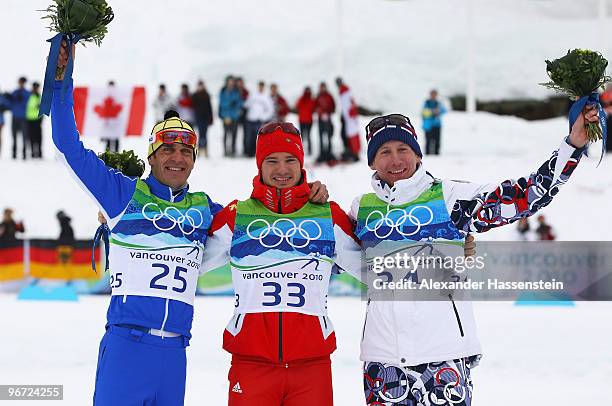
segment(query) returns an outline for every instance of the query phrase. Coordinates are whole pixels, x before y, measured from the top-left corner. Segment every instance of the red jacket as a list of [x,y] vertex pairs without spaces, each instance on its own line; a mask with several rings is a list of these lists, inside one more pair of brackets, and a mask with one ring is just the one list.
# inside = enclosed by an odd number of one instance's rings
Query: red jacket
[[[316,316],[293,312],[267,312],[265,313],[251,313],[235,315],[229,323],[238,326],[240,321],[243,325],[235,335],[226,328],[223,338],[223,348],[235,356],[275,363],[286,363],[328,356],[336,349],[336,340],[331,323],[327,316]],[[279,190],[262,184],[258,176],[253,181],[254,187],[251,197],[258,200],[271,210],[278,213],[289,213],[297,211],[308,202],[309,190],[305,177],[303,183],[295,187]],[[234,200],[215,216],[209,232],[211,236],[221,232],[233,232],[235,221],[237,200]],[[357,241],[353,233],[351,221],[346,213],[334,202],[330,202],[333,223],[350,239]],[[324,328],[328,334],[326,338]]]
[[335,111],[336,106],[332,95],[328,92],[324,93],[319,93],[316,99],[316,111],[320,119],[324,119],[327,120]]
[[316,106],[316,100],[312,98],[311,94],[304,93],[298,100],[296,104],[296,109],[298,113],[299,123],[312,124],[313,120],[313,116]]
[[285,119],[290,110],[289,106],[285,98],[279,94],[277,94],[273,99],[275,103],[276,115],[278,120],[281,121],[285,121]]

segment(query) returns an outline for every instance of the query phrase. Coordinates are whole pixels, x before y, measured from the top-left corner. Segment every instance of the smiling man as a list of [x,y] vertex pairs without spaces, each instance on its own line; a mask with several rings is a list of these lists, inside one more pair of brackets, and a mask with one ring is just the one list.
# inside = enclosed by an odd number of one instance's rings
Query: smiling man
[[[152,173],[145,179],[132,178],[106,166],[93,151],[86,149],[80,141],[74,118],[71,82],[65,100],[61,101],[61,82],[56,81],[51,113],[53,141],[62,160],[77,182],[101,209],[111,231],[109,252],[111,299],[107,314],[106,330],[100,345],[95,383],[94,406],[150,405],[163,406],[184,405],[186,371],[186,347],[190,340],[197,280],[208,230],[213,217],[222,207],[214,202],[203,192],[190,192],[187,181],[194,166],[197,150],[197,136],[189,124],[179,118],[177,112],[169,112],[163,121],[154,126],[149,140],[148,159]],[[66,66],[67,51],[64,45],[57,65]]]
[[232,364],[229,374],[229,405],[309,406],[333,404],[330,355],[336,348],[334,328],[327,314],[327,293],[332,269],[339,267],[358,277],[362,250],[355,240],[350,219],[335,202],[314,205],[308,201],[310,190],[303,167],[304,155],[299,131],[291,123],[275,122],[263,126],[259,132],[256,145],[256,160],[259,171],[253,180],[253,190],[250,198],[243,201],[233,201],[216,216],[211,227],[203,267],[209,270],[230,262],[236,299],[234,313],[224,332],[223,348],[232,354]]
[[[353,203],[350,216],[356,223],[355,235],[359,238],[367,260],[374,256],[387,257],[399,252],[426,245],[460,255],[467,233],[487,231],[532,215],[548,204],[571,175],[585,152],[586,139],[585,122],[598,122],[597,110],[588,107],[575,122],[569,135],[544,163],[531,174],[516,180],[505,180],[499,183],[481,184],[434,178],[424,167],[415,129],[407,117],[397,114],[374,118],[366,127],[368,146],[368,163],[374,172],[371,181],[373,192],[358,196]],[[366,404],[380,406],[443,405],[470,406],[472,396],[470,371],[482,354],[470,301],[454,301],[452,294],[442,295],[438,301],[400,301],[394,291],[378,297],[374,289],[370,289],[361,347],[361,359],[364,363],[364,385]]]

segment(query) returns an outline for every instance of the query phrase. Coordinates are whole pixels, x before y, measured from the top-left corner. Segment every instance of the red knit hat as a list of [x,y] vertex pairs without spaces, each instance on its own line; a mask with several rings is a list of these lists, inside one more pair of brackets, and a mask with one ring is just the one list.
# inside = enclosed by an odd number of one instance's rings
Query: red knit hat
[[258,169],[260,169],[265,158],[272,153],[281,152],[289,153],[298,159],[302,168],[304,164],[304,154],[301,137],[299,132],[291,123],[285,122],[272,122],[262,126],[258,134],[256,145],[256,160]]

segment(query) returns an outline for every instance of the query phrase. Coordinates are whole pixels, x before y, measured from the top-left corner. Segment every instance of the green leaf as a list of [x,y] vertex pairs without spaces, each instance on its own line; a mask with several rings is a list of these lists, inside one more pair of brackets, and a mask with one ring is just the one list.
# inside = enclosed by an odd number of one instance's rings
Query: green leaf
[[132,177],[140,177],[144,174],[145,166],[144,161],[136,156],[133,150],[118,152],[111,152],[108,150],[97,155],[107,166],[108,166],[117,170],[121,171],[124,175]]
[[552,82],[542,83],[541,85],[567,94],[572,98],[577,98],[588,95],[610,81],[610,77],[606,76],[604,72],[609,62],[599,53],[594,51],[581,49],[569,50],[566,55],[553,61],[545,60],[547,73]]

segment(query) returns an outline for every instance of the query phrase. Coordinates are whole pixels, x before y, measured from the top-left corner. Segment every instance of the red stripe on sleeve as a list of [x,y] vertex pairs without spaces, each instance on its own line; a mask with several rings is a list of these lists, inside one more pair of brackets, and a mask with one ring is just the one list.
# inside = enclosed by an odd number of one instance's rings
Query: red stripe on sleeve
[[353,223],[349,217],[340,207],[335,201],[329,201],[332,214],[332,219],[334,224],[339,226],[345,233],[358,243],[360,243],[359,239],[355,236],[353,228]]
[[219,230],[225,225],[227,225],[233,233],[234,229],[236,213],[236,207],[238,200],[235,200],[231,202],[220,211],[216,214],[209,229],[209,235],[213,235],[215,231]]

